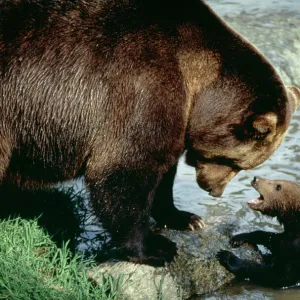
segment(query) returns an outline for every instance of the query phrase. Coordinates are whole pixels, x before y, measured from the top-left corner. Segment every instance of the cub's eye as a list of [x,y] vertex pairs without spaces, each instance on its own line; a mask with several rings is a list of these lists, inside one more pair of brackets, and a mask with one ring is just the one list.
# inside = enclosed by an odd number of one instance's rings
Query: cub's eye
[[279,191],[280,191],[282,187],[281,186],[279,183],[277,186],[276,184],[276,190]]

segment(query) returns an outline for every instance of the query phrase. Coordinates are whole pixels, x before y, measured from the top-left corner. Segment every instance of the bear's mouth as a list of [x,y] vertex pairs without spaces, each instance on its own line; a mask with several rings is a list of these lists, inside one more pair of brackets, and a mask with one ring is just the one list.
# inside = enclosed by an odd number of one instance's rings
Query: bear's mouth
[[260,194],[260,197],[259,197],[255,199],[249,200],[248,203],[249,207],[256,210],[257,209],[259,208],[264,201],[264,199],[263,195]]
[[260,193],[259,189],[258,191],[257,181],[255,178],[251,183],[252,187],[261,195],[259,197],[248,201],[248,206],[253,209],[256,210],[258,210],[264,201],[264,196]]

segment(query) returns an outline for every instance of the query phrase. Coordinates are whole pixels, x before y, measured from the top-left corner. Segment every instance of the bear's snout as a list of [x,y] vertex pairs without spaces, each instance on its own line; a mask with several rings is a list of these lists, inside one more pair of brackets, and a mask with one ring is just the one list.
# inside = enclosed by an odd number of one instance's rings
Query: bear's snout
[[251,184],[254,188],[259,182],[259,181],[263,180],[263,178],[255,176],[251,182]]
[[221,197],[224,191],[226,186],[231,179],[239,172],[233,169],[228,166],[214,164],[208,163],[205,164],[197,165],[196,170],[197,182],[200,187],[201,188],[208,192],[210,196],[217,197]]

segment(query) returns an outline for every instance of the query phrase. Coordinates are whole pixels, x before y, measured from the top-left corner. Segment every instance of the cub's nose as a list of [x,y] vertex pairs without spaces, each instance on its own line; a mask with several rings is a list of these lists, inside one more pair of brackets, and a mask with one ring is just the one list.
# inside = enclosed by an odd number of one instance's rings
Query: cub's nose
[[258,183],[258,181],[262,178],[255,176],[252,181],[251,183],[252,185]]

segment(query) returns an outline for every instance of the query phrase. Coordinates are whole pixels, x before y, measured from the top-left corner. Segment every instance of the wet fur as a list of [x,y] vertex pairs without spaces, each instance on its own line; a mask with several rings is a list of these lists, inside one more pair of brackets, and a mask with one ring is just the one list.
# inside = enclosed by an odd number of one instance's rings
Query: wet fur
[[[221,251],[218,255],[220,262],[240,279],[248,279],[258,284],[278,288],[295,286],[300,280],[299,270],[300,266],[299,255],[300,257],[300,185],[287,181],[275,181],[259,178],[260,190],[258,191],[263,194],[265,198],[263,205],[258,209],[264,214],[277,218],[284,228],[283,232],[279,233],[260,231],[238,234],[231,239],[232,246],[237,247],[243,244],[249,244],[255,246],[262,245],[268,248],[272,254],[262,254],[262,262],[260,263],[240,259],[228,251]],[[281,185],[281,189],[277,190],[277,185]]]

